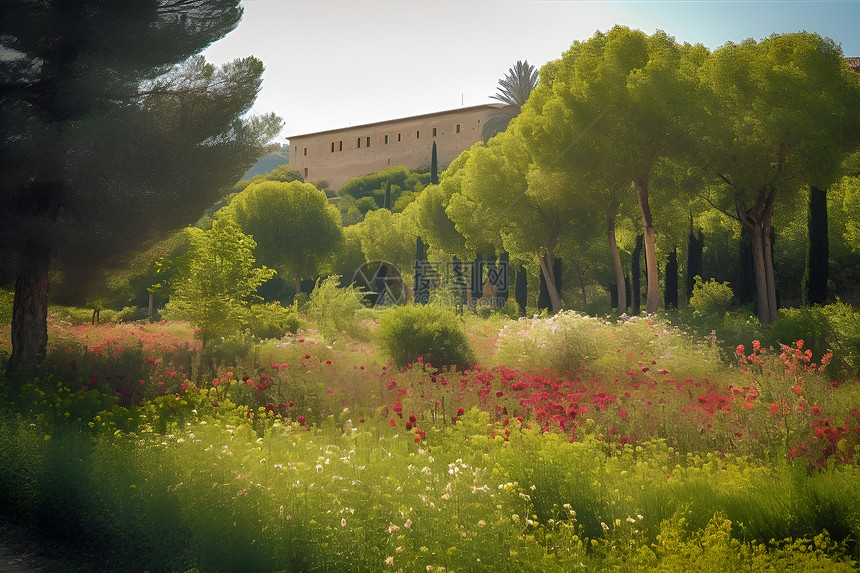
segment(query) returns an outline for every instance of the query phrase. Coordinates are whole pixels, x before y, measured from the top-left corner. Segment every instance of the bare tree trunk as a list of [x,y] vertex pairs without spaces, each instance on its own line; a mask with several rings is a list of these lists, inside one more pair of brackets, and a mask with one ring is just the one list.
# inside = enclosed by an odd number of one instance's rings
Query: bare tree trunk
[[607,233],[615,276],[617,291],[618,306],[617,311],[618,315],[625,314],[627,310],[626,287],[626,282],[618,250],[615,232],[615,219],[614,215],[607,215]]
[[650,314],[656,312],[659,306],[659,286],[656,256],[656,239],[648,196],[648,175],[641,177],[635,182],[642,220],[645,251],[647,285],[646,312]]
[[151,318],[153,315],[153,307],[154,295],[151,293],[149,293],[148,308],[148,316]]
[[45,358],[47,342],[47,300],[49,280],[48,275],[50,259],[50,251],[48,247],[39,245],[31,247],[22,255],[20,272],[16,280],[11,329],[12,352],[8,364],[8,371],[12,372],[21,367],[32,365],[40,362]]

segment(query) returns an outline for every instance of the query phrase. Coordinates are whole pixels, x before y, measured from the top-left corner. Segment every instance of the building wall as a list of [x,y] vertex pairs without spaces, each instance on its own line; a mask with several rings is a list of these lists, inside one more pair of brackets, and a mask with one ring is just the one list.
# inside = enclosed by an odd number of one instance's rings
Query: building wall
[[340,129],[288,137],[290,145],[290,168],[302,174],[306,181],[326,180],[332,189],[337,189],[354,177],[376,172],[391,166],[402,165],[413,170],[430,166],[433,141],[437,143],[437,156],[440,172],[462,152],[481,140],[481,130],[490,112],[501,106],[489,104]]

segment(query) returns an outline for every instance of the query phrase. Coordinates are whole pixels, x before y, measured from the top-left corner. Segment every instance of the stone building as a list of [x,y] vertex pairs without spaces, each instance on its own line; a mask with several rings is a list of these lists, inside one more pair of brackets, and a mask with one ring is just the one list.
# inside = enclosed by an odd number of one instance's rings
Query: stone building
[[352,178],[379,171],[391,166],[402,165],[410,169],[429,168],[433,141],[437,143],[437,158],[440,172],[462,152],[481,140],[482,128],[491,112],[502,106],[498,104],[486,104],[380,122],[288,137],[290,146],[290,168],[302,174],[306,181],[326,180],[332,189],[337,189]]

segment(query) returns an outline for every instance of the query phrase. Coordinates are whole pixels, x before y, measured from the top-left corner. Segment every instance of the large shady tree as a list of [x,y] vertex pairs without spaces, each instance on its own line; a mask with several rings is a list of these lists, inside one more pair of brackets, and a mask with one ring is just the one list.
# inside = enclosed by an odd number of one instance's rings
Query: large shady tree
[[764,325],[777,318],[777,305],[771,234],[774,210],[779,202],[800,191],[805,184],[825,190],[836,178],[845,153],[856,148],[860,134],[860,77],[849,68],[838,46],[831,40],[815,34],[803,32],[772,36],[760,42],[749,40],[739,44],[730,43],[714,52],[709,65],[703,69],[705,80],[713,94],[711,110],[719,125],[705,140],[710,166],[723,184],[722,208],[736,216],[751,241],[758,317]]
[[236,196],[224,212],[238,223],[243,232],[253,236],[256,243],[256,257],[262,264],[270,266],[283,276],[295,278],[296,294],[301,293],[301,277],[314,277],[330,270],[343,247],[344,239],[340,213],[328,200],[324,192],[310,184],[297,181],[287,182],[265,181],[250,185]]
[[108,272],[126,267],[135,253],[141,252],[159,238],[193,221],[218,198],[223,187],[237,180],[281,127],[277,117],[243,118],[259,91],[263,65],[254,58],[241,59],[217,68],[193,56],[237,26],[242,14],[239,0],[83,0],[1,0],[0,5],[0,251],[0,282],[15,285],[10,369],[38,362],[45,354],[47,338],[46,317],[49,277],[54,291],[76,302],[99,287]]
[[[517,128],[534,157],[537,166],[543,170],[562,170],[570,173],[587,172],[592,183],[588,187],[603,185],[610,189],[618,189],[628,182],[635,191],[642,222],[647,269],[647,312],[656,312],[659,302],[655,228],[649,196],[649,182],[653,169],[661,158],[683,155],[691,148],[701,122],[702,101],[698,94],[697,70],[706,59],[707,51],[700,46],[681,45],[661,30],[649,36],[637,30],[616,26],[606,33],[599,32],[585,43],[575,42],[560,60],[547,64],[541,71],[542,81],[527,104]],[[607,221],[609,235],[612,223],[611,216]]]

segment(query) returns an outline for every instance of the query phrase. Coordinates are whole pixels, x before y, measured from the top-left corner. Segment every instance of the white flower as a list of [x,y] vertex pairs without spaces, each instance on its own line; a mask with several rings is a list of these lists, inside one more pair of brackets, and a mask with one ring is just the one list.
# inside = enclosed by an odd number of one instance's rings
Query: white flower
[[394,557],[392,556],[390,556],[386,558],[385,563],[388,565],[393,565],[394,563]]

